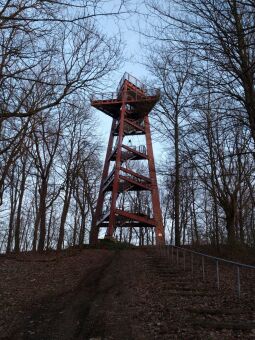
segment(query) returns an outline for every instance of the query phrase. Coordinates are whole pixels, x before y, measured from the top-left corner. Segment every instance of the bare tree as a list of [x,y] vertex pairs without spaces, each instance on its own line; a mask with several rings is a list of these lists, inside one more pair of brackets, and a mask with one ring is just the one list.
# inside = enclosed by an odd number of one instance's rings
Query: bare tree
[[154,119],[156,123],[155,128],[164,138],[168,145],[171,143],[173,144],[174,172],[173,174],[174,178],[173,184],[174,188],[173,199],[175,231],[175,244],[179,246],[181,239],[180,214],[180,197],[181,185],[180,181],[181,171],[181,152],[180,147],[182,135],[182,124],[189,112],[190,102],[192,98],[193,85],[190,70],[192,66],[192,60],[187,51],[178,55],[172,54],[170,46],[163,46],[160,50],[158,48],[156,52],[152,50],[149,59],[148,69],[154,76],[158,84],[162,90],[160,102],[155,111]]
[[[254,101],[255,44],[254,35],[254,4],[251,0],[245,2],[236,0],[224,1],[181,1],[177,0],[167,1],[147,0],[149,28],[141,33],[148,38],[147,48],[155,51],[148,59],[148,68],[163,91],[163,99],[167,104],[166,109],[159,106],[156,113],[156,128],[161,137],[166,137],[166,148],[176,150],[176,141],[174,137],[174,122],[166,119],[166,112],[173,117],[176,109],[168,99],[173,95],[173,88],[164,86],[168,82],[174,87],[182,79],[180,70],[187,75],[188,82],[191,86],[191,91],[181,93],[188,98],[182,110],[186,113],[179,122],[179,149],[180,169],[176,172],[176,155],[168,153],[170,159],[162,165],[167,190],[172,190],[174,201],[172,207],[174,215],[169,214],[169,219],[175,218],[179,207],[179,229],[182,233],[184,243],[187,236],[194,242],[207,240],[217,245],[226,241],[233,247],[239,242],[247,244],[250,233],[244,211],[250,208],[249,221],[253,220],[254,202],[250,195],[253,190],[253,147],[255,138],[254,129],[255,106]],[[167,61],[177,60],[186,53],[186,60],[193,61],[187,66],[184,58],[181,65],[172,64]],[[179,200],[173,187],[177,187],[179,176]],[[170,78],[165,76],[169,68]]]
[[102,1],[79,1],[75,4],[70,1],[34,1],[20,0],[18,1],[7,1],[3,6],[0,14],[2,19],[0,27],[0,45],[2,49],[0,63],[1,94],[0,117],[4,119],[11,117],[24,117],[32,115],[60,104],[63,99],[78,91],[88,91],[98,81],[110,71],[117,67],[120,50],[120,40],[114,37],[108,38],[98,30],[94,17],[106,15],[116,15],[122,13],[125,2],[121,1],[116,11],[109,12],[102,10]]
[[[255,19],[254,14],[255,6],[253,1],[228,0],[230,1],[211,0],[199,1],[194,0],[189,1],[171,0],[169,7],[169,1],[148,0],[147,3],[150,9],[159,20],[155,20],[157,29],[156,32],[161,32],[161,36],[157,33],[157,39],[161,39],[165,41],[174,41],[176,50],[181,50],[187,46],[199,65],[197,72],[199,76],[201,84],[208,81],[207,77],[203,78],[203,72],[200,67],[206,61],[209,65],[211,76],[211,88],[217,93],[234,100],[239,111],[240,119],[244,124],[248,124],[254,141],[255,141],[255,88],[254,84],[255,80]],[[233,112],[236,116],[237,111]],[[229,115],[231,118],[231,111]]]

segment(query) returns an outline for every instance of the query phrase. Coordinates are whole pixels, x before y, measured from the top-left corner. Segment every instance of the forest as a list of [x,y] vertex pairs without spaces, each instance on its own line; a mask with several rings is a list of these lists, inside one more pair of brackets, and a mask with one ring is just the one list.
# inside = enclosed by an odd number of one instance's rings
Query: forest
[[[107,88],[113,74],[121,68],[126,49],[121,34],[105,28],[102,19],[111,17],[119,26],[131,18],[138,22],[134,29],[142,41],[143,59],[150,85],[160,89],[161,98],[151,115],[153,139],[161,141],[165,156],[156,161],[166,242],[179,246],[187,244],[198,245],[210,244],[216,247],[225,244],[235,247],[243,246],[254,247],[255,243],[255,68],[255,4],[253,0],[147,0],[143,2],[126,0],[113,1],[95,0],[0,0],[0,249],[1,253],[60,249],[88,244],[97,198],[106,147],[99,135],[97,117],[90,104],[91,95]],[[146,195],[140,195],[136,198],[146,204]],[[128,234],[122,239],[132,241]]]

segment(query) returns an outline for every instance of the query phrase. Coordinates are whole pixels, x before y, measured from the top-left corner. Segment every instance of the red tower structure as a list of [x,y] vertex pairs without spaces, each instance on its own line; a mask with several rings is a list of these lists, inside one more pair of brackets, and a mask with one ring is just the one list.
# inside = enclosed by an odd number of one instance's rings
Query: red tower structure
[[[117,233],[118,228],[122,233],[122,228],[130,228],[138,234],[140,229],[150,232],[151,245],[156,239],[156,244],[161,244],[165,242],[163,225],[153,152],[149,118],[149,114],[159,99],[160,93],[158,89],[149,89],[138,80],[126,72],[121,80],[115,93],[96,94],[92,97],[91,105],[109,116],[113,118],[107,151],[105,160],[99,194],[94,219],[93,217],[92,228],[90,236],[90,243],[96,245],[101,228],[107,228],[105,238],[113,238]],[[146,204],[142,203],[137,199],[143,190],[147,193]],[[132,141],[135,137],[139,141],[142,137],[145,141],[144,145],[134,146]],[[146,168],[143,164],[147,163]]]

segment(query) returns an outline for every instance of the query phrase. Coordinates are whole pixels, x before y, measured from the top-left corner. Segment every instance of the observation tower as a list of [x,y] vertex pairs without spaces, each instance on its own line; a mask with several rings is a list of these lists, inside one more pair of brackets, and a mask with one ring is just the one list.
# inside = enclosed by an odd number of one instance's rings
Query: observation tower
[[157,181],[156,176],[149,119],[149,114],[159,99],[160,95],[159,89],[150,89],[130,74],[125,73],[120,82],[115,93],[94,94],[91,100],[91,105],[112,118],[112,124],[104,166],[98,199],[90,236],[90,244],[96,244],[103,229],[105,229],[105,238],[129,241],[134,237],[139,238],[139,244],[164,244],[165,240]]

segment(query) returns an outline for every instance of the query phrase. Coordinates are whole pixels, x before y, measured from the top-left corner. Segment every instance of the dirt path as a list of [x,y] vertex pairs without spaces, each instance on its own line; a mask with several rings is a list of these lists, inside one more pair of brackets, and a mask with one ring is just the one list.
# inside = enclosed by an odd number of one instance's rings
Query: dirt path
[[163,339],[255,339],[255,320],[254,301],[247,297],[246,300],[239,301],[231,296],[226,296],[209,285],[205,285],[201,282],[192,280],[189,271],[184,272],[178,268],[170,265],[153,253],[144,250],[134,249],[111,252],[107,252],[84,273],[79,282],[71,291],[64,292],[42,300],[41,305],[34,308],[22,326],[5,339],[44,340],[98,339],[113,340],[138,339],[138,340]]
[[100,294],[99,289],[101,279],[105,276],[105,273],[115,259],[115,254],[113,254],[106,260],[102,261],[99,267],[94,268],[88,273],[84,275],[77,287],[70,292],[56,297],[46,302],[37,310],[32,314],[29,322],[25,325],[25,329],[21,333],[14,336],[15,339],[25,339],[29,340],[36,339],[62,339],[64,340],[84,338],[82,334],[84,333],[84,326],[91,308],[97,296]]
[[[67,307],[74,310],[79,309],[78,305],[80,298],[84,298],[84,302],[81,306],[85,308],[88,304],[86,301],[91,294],[90,290],[96,280],[100,280],[101,276],[101,270],[111,262],[115,252],[104,250],[74,250],[60,253],[44,254],[31,254],[33,253],[8,256],[2,256],[0,259],[0,339],[24,339],[35,338],[40,339],[39,334],[47,333],[51,328],[57,335],[58,321],[62,321],[62,313]],[[71,319],[79,316],[71,311],[70,321],[68,327],[75,328],[78,320]],[[65,327],[65,324],[60,326],[61,329]],[[71,326],[73,321],[75,326]]]
[[139,336],[136,328],[135,315],[137,312],[137,299],[136,292],[140,292],[139,287],[141,288],[145,283],[144,268],[144,252],[128,250],[128,251],[118,251],[114,253],[99,267],[84,276],[80,283],[73,291],[44,302],[41,307],[32,313],[30,318],[21,331],[12,335],[12,339],[24,339],[28,340],[37,339],[59,339],[63,340],[80,339],[136,339],[138,335],[140,339],[149,339],[144,334],[143,326],[139,331]]

